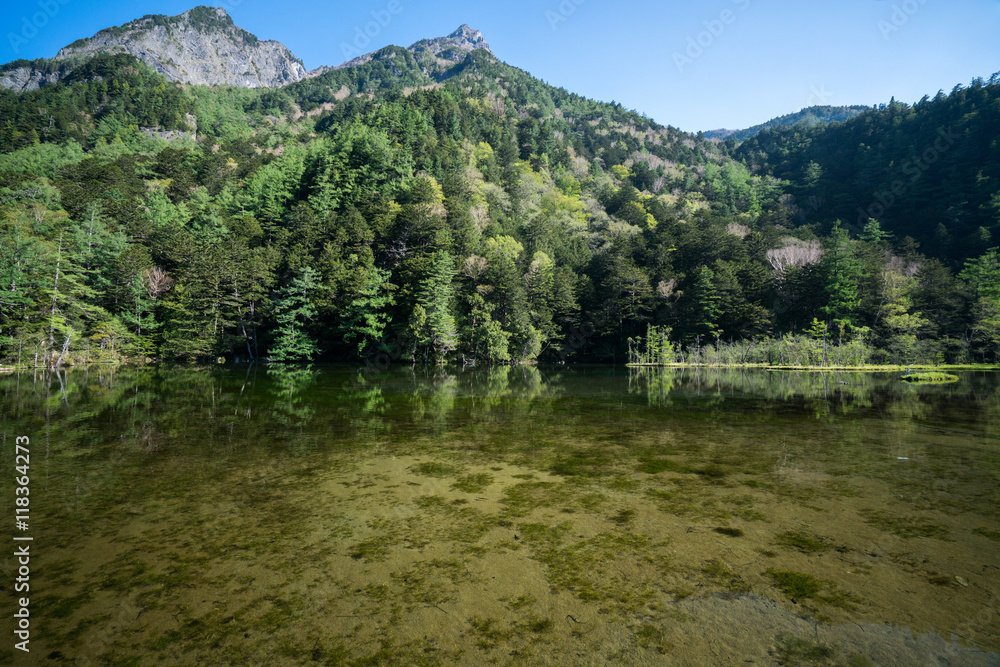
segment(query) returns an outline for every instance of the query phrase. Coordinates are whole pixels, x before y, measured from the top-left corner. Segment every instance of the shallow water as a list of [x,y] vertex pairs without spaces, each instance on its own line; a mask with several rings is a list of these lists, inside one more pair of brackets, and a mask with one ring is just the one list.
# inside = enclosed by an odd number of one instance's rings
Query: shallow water
[[[0,662],[100,664],[808,664],[1000,664],[1000,375],[966,372],[955,385],[909,386],[892,374],[578,368],[411,369],[400,366],[378,374],[340,365],[289,369],[241,366],[0,375],[1,460],[13,474],[0,476],[0,497],[13,506],[14,437],[31,437],[30,525],[31,547],[31,653],[13,650],[11,613],[4,613]],[[3,562],[3,609],[15,609],[16,560],[8,553]]]

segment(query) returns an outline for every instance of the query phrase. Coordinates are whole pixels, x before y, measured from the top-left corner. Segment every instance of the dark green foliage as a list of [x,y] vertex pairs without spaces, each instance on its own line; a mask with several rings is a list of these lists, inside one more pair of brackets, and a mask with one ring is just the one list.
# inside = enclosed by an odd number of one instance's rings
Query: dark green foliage
[[[1000,129],[1000,116],[996,111],[1000,98],[1000,82],[995,74],[989,81],[974,79],[968,87],[956,86],[948,96],[941,92],[911,105],[895,102],[878,106],[844,122],[810,127],[796,125],[765,130],[740,145],[733,155],[745,163],[761,166],[767,173],[789,181],[800,213],[809,221],[830,222],[839,218],[859,231],[872,216],[898,238],[910,235],[933,256],[952,260],[983,253],[998,236],[997,195],[1000,190],[1000,146],[995,139]],[[810,163],[819,166],[818,172],[808,169]]]
[[767,129],[789,126],[800,126],[811,127],[817,125],[844,121],[862,113],[870,108],[865,106],[846,106],[838,107],[824,105],[809,107],[794,113],[784,115],[746,129],[734,131],[724,130],[714,130],[704,132],[705,137],[711,139],[715,138],[724,139],[729,143],[737,144],[750,138]]
[[312,298],[319,286],[319,275],[313,268],[306,266],[287,288],[281,291],[275,301],[275,318],[277,325],[277,336],[270,349],[270,359],[277,361],[310,361],[319,350],[315,342],[310,336],[308,330],[317,313],[316,309],[312,302]]
[[9,152],[41,142],[62,143],[72,138],[84,146],[92,146],[98,141],[112,142],[118,140],[135,143],[141,138],[138,127],[146,127],[167,130],[189,130],[185,116],[194,111],[193,100],[176,84],[171,83],[132,56],[125,54],[104,54],[73,67],[60,83],[17,94],[3,88],[0,94],[0,151]]

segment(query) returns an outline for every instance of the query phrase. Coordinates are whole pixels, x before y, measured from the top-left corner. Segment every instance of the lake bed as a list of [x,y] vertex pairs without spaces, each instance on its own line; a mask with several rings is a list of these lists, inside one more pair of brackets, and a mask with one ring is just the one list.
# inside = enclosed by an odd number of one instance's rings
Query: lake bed
[[[584,367],[413,368],[400,366],[379,373],[352,366],[76,369],[60,375],[18,374],[0,377],[4,460],[14,461],[14,437],[31,436],[33,654],[85,664],[303,664],[851,664],[1000,664],[1000,377],[992,373],[960,373],[959,383],[910,387],[892,373],[796,373],[753,370]],[[13,606],[14,558],[4,560],[4,594]],[[9,479],[2,497],[14,497]]]

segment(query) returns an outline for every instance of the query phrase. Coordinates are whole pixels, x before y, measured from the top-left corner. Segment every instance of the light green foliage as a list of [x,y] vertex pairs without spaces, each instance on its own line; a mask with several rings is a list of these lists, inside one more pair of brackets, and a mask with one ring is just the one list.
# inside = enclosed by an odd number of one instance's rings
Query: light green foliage
[[80,162],[85,156],[83,148],[75,140],[71,139],[63,146],[49,143],[39,144],[33,144],[8,154],[0,154],[0,173],[7,172],[30,175],[36,175],[54,178],[63,166]]
[[979,257],[968,261],[959,277],[969,282],[975,296],[973,307],[973,331],[977,339],[988,348],[994,350],[1000,345],[1000,249],[992,248]]

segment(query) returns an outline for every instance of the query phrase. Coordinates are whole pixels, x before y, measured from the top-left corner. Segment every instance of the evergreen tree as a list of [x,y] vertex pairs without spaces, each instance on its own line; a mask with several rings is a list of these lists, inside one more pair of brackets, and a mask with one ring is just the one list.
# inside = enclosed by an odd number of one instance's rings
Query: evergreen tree
[[709,266],[702,266],[696,273],[695,280],[689,292],[689,299],[687,325],[690,336],[709,339],[717,338],[719,334],[718,323],[721,314],[719,304],[720,298],[715,283],[715,273]]
[[320,276],[315,270],[307,266],[302,269],[298,277],[294,278],[288,287],[280,291],[275,303],[275,318],[278,325],[276,338],[270,350],[269,356],[272,360],[281,362],[306,360],[311,361],[319,351],[315,340],[309,335],[307,328],[318,312],[311,299],[318,289]]
[[411,329],[416,338],[416,345],[429,351],[430,355],[436,363],[442,363],[448,354],[457,347],[457,334],[455,320],[451,312],[451,307],[454,294],[452,284],[455,274],[454,262],[446,250],[438,250],[433,259],[431,267],[418,292],[418,302],[415,306]]
[[852,324],[856,315],[855,311],[860,303],[859,287],[862,276],[862,266],[855,253],[854,243],[850,238],[848,232],[837,223],[832,230],[821,264],[825,280],[824,284],[827,301],[821,310],[840,330],[842,336],[846,327]]
[[972,311],[972,327],[974,339],[981,345],[981,350],[984,357],[989,354],[995,359],[1000,351],[1000,248],[991,248],[980,257],[967,261],[960,277],[968,282],[975,296]]
[[350,302],[340,328],[344,342],[356,341],[358,357],[364,357],[383,341],[384,334],[391,320],[387,308],[395,303],[390,291],[394,288],[389,281],[390,272],[372,266],[364,286]]

